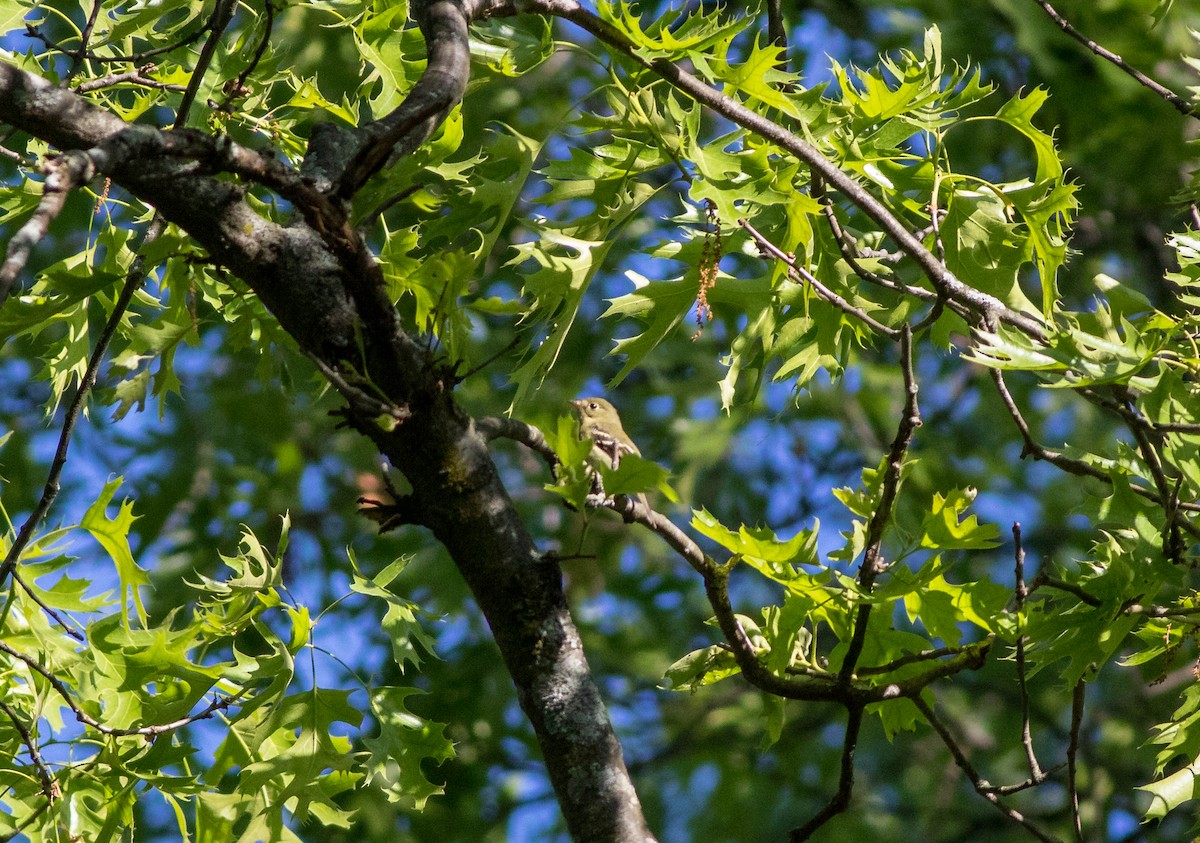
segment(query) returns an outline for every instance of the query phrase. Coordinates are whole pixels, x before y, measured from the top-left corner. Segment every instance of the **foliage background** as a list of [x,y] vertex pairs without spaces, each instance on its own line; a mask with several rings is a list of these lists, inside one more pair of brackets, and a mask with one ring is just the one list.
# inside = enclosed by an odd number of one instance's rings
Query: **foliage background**
[[[235,279],[176,258],[137,303],[78,435],[52,524],[78,524],[109,477],[124,478],[114,502],[134,500],[128,541],[148,583],[142,598],[152,625],[200,597],[188,582],[229,577],[220,555],[236,555],[243,528],[273,548],[286,512],[291,539],[279,562],[279,607],[268,606],[257,632],[241,626],[211,653],[229,660],[236,644],[262,657],[267,628],[286,642],[294,619],[282,605],[307,605],[317,622],[295,660],[297,689],[344,688],[364,722],[332,724],[336,745],[359,749],[378,727],[359,680],[421,689],[404,703],[454,743],[453,759],[414,765],[442,790],[420,810],[378,782],[336,792],[329,814],[291,823],[301,839],[459,840],[552,839],[563,835],[535,743],[486,629],[458,575],[428,535],[411,528],[377,538],[358,512],[357,497],[379,491],[378,456],[359,435],[338,428],[337,399]],[[613,395],[646,456],[670,467],[680,499],[730,525],[765,523],[783,537],[821,521],[821,555],[836,550],[850,517],[831,490],[854,485],[887,451],[902,398],[895,349],[867,343],[847,354],[841,376],[749,386],[765,363],[738,344],[748,325],[738,299],[719,301],[699,337],[689,316],[627,374],[612,345],[643,330],[606,304],[632,292],[627,270],[658,280],[673,273],[650,247],[702,232],[702,210],[666,166],[645,168],[646,203],[611,237],[600,212],[619,187],[562,184],[563,173],[579,177],[596,143],[580,110],[606,111],[602,87],[612,81],[602,47],[556,22],[561,49],[546,58],[543,23],[505,18],[477,29],[473,85],[461,109],[421,155],[400,164],[355,207],[363,214],[400,185],[419,189],[388,213],[372,245],[411,275],[402,306],[413,323],[444,316],[440,342],[471,365],[502,355],[458,387],[458,400],[475,416],[515,414],[549,432],[571,396],[598,393],[621,372]],[[832,704],[774,704],[735,679],[685,694],[660,690],[665,670],[683,654],[714,641],[701,583],[651,535],[598,512],[585,519],[545,492],[546,468],[511,442],[493,448],[507,484],[542,548],[593,554],[563,562],[572,607],[652,826],[663,840],[775,840],[826,804],[836,781],[844,718]],[[792,63],[808,86],[836,80],[829,61],[868,67],[904,48],[920,55],[930,26],[938,26],[945,63],[969,64],[996,88],[991,107],[1043,87],[1050,94],[1033,123],[1053,136],[1079,192],[1070,256],[1057,277],[1065,309],[1093,310],[1100,272],[1165,309],[1177,293],[1163,278],[1177,263],[1164,238],[1187,224],[1186,195],[1195,152],[1189,120],[1063,36],[1032,2],[996,0],[983,8],[953,3],[815,3],[787,11]],[[919,521],[934,492],[979,487],[975,511],[1007,538],[1012,521],[1021,521],[1029,574],[1091,557],[1097,488],[1021,456],[1021,444],[982,367],[963,365],[962,343],[919,353],[922,419],[896,520]],[[382,109],[418,75],[422,46],[398,3],[304,2],[281,8],[250,94],[227,116],[202,107],[190,123],[299,152],[312,123]],[[1150,727],[1168,721],[1193,681],[1191,636],[1148,665],[1105,668],[1088,682],[1081,812],[1091,840],[1179,839],[1194,823],[1190,806],[1139,828],[1156,762]],[[825,830],[826,839],[1008,840],[1019,833],[976,796],[928,726],[890,736],[869,717],[858,750],[853,809]],[[8,340],[0,357],[0,412],[8,438],[0,452],[5,512],[18,525],[39,495],[57,435],[53,411],[70,389],[115,292],[100,288],[69,316]],[[1007,650],[938,688],[937,702],[988,780],[1008,783],[1025,777],[1020,700]],[[537,286],[510,246],[584,219],[605,250],[549,377],[524,369],[547,325],[527,308]],[[1153,26],[1154,3],[1113,1],[1062,6],[1077,27],[1180,92],[1193,84],[1191,27],[1200,28],[1200,8],[1179,1]],[[30,264],[57,285],[119,270],[121,243],[146,214],[118,192],[104,199],[75,195]],[[1039,390],[1031,376],[1009,382],[1020,405],[1034,408],[1047,445],[1117,441],[1116,423],[1066,391]],[[1029,176],[1035,150],[1016,133],[967,122],[949,140],[954,169],[1000,183]],[[1070,728],[1070,687],[1056,665],[1029,678],[1034,743],[1046,757],[1061,758]],[[173,39],[210,11],[198,2],[169,15],[153,4],[112,4],[109,38]],[[17,13],[63,40],[81,25],[91,4],[4,4],[9,61],[45,48],[19,32]],[[232,79],[249,61],[264,19],[250,4],[239,8],[211,79]],[[145,783],[129,784],[136,839],[177,839],[177,814]],[[953,553],[955,582],[990,579],[1012,589],[1012,545]],[[91,595],[123,585],[98,547],[81,534],[71,543],[69,576],[91,581]],[[1056,830],[1068,828],[1069,807],[1061,781],[1014,797],[1013,806]],[[197,753],[165,760],[181,778],[208,767],[225,729],[203,721],[178,738]],[[1,159],[6,191],[0,222],[11,233],[37,201],[17,163]],[[125,116],[160,120],[178,93],[115,88],[105,96]],[[405,558],[388,600],[354,592],[347,548],[366,578]],[[495,212],[516,182],[516,211],[477,243],[459,218]],[[406,672],[388,656],[401,636],[383,613],[398,606],[415,618]],[[737,580],[736,605],[750,614],[775,598],[769,582]],[[183,84],[194,49],[162,61],[154,77]],[[720,386],[734,354],[747,369],[725,413]],[[57,765],[82,751],[66,729],[44,750]],[[745,278],[763,269],[730,247],[722,270]],[[420,226],[419,270],[409,267],[403,231]],[[430,258],[454,246],[479,260],[469,266]],[[461,281],[461,307],[441,306],[447,279]],[[191,318],[176,321],[186,285],[196,284]],[[159,251],[178,257],[190,247],[169,233]],[[6,146],[33,154],[39,146],[17,133]],[[480,156],[473,171],[457,180],[452,165]],[[752,54],[751,33],[734,41],[736,55]],[[1037,282],[1025,271],[1025,295],[1038,303]],[[85,268],[70,263],[79,250],[94,250]],[[186,803],[187,787],[156,783]],[[49,72],[65,73],[65,59],[48,57]],[[745,237],[723,217],[729,243]],[[729,127],[705,117],[709,136]],[[223,97],[216,82],[199,99]],[[214,790],[239,794],[226,777]],[[703,238],[690,240],[693,267]],[[645,4],[643,22],[663,13]]]

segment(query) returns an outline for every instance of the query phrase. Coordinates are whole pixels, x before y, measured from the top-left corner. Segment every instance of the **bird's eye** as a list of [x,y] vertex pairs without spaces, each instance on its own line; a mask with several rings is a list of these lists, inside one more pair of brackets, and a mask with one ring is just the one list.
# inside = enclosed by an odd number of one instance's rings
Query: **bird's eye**
[[599,404],[596,402],[589,402],[589,409],[594,410],[600,409],[599,408]]

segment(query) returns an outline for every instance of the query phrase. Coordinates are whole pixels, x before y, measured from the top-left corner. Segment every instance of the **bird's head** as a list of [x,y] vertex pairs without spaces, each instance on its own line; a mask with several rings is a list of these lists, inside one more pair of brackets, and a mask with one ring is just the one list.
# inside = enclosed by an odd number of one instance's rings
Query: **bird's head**
[[574,410],[581,420],[596,421],[604,421],[617,418],[617,412],[613,405],[604,398],[596,397],[588,397],[574,400],[570,402]]

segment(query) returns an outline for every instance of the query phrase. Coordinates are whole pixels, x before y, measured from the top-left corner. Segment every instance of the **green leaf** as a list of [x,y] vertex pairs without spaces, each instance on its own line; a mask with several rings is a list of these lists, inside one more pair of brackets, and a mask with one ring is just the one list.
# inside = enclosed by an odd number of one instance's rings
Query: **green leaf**
[[693,510],[692,528],[719,544],[769,578],[784,584],[789,584],[799,577],[806,576],[797,566],[818,564],[817,545],[818,524],[811,530],[800,531],[789,540],[780,540],[770,528],[740,526],[736,532],[724,526],[707,509]]
[[21,28],[24,17],[31,10],[17,0],[0,0],[0,34]]
[[1200,757],[1186,766],[1158,781],[1136,788],[1152,795],[1152,801],[1143,813],[1143,820],[1161,820],[1166,814],[1195,797],[1196,780],[1200,775]]
[[337,734],[342,723],[355,728],[361,723],[363,713],[349,702],[349,692],[316,688],[311,691],[286,697],[257,731],[254,740],[259,748],[269,741],[270,749],[242,770],[238,783],[239,790],[252,792],[266,789],[272,796],[272,811],[282,816],[284,803],[294,800],[288,807],[298,820],[306,820],[311,805],[317,804],[333,810],[340,810],[332,798],[351,789],[361,773],[346,774],[358,767],[362,754],[353,752],[351,741]]
[[597,11],[600,17],[626,35],[635,44],[635,54],[645,58],[678,58],[680,54],[697,55],[711,50],[721,58],[735,36],[750,23],[749,18],[730,18],[723,8],[707,9],[699,8],[682,18],[683,10],[667,9],[655,15],[644,29],[633,5],[622,0],[614,4],[608,0],[598,0]]
[[[122,503],[116,518],[111,520],[105,511],[123,481],[120,477],[107,482],[103,490],[81,519],[80,526],[88,531],[105,550],[115,565],[119,579],[122,604],[128,605],[127,600],[131,598],[140,622],[145,627],[148,622],[146,612],[139,590],[140,586],[149,585],[150,581],[145,571],[135,563],[129,543],[129,532],[136,518],[133,514],[133,502],[128,500]],[[123,614],[124,622],[128,624],[128,614]]]
[[733,656],[727,647],[715,645],[692,651],[679,659],[668,668],[664,675],[664,683],[658,686],[666,690],[683,691],[694,691],[701,687],[713,684],[740,672]]
[[516,246],[518,254],[507,264],[513,268],[532,260],[534,268],[525,275],[525,294],[534,297],[529,319],[544,323],[548,333],[526,360],[511,374],[517,390],[512,406],[519,406],[526,395],[554,366],[577,316],[585,294],[621,229],[659,189],[643,183],[635,183],[597,194],[602,204],[595,215],[568,225],[531,224],[535,239]]
[[471,56],[485,63],[489,70],[504,76],[515,77],[523,75],[536,68],[552,56],[555,48],[550,16],[531,15],[520,18],[494,18],[472,25]]
[[790,89],[798,86],[799,76],[781,70],[780,66],[784,61],[786,50],[778,45],[760,43],[760,37],[757,33],[748,54],[735,63],[729,64],[722,62],[710,64],[706,61],[702,65],[727,85],[743,93],[749,98],[797,119],[807,116]]
[[401,687],[381,687],[373,690],[370,698],[371,712],[380,727],[380,735],[363,740],[369,751],[367,782],[382,789],[388,801],[408,810],[420,811],[430,797],[443,792],[443,787],[430,783],[421,767],[426,758],[438,765],[454,756],[453,743],[444,736],[445,725],[425,720],[411,713],[407,706],[407,698],[424,693],[416,689]]
[[1009,206],[1005,194],[986,190],[956,192],[949,203],[945,217],[940,226],[941,241],[945,249],[947,264],[963,282],[1002,301],[1014,311],[1033,313],[1039,309],[1026,296],[1019,283],[1019,272],[1029,259],[1028,230],[1009,221]]
[[1049,95],[1044,89],[1038,88],[1023,94],[1019,92],[997,112],[996,119],[1013,127],[1031,141],[1035,150],[1037,196],[1034,202],[1016,201],[1016,207],[1023,212],[1034,245],[1042,287],[1042,315],[1048,319],[1052,316],[1057,300],[1056,274],[1066,257],[1066,239],[1064,228],[1077,204],[1073,197],[1074,187],[1065,183],[1063,165],[1052,136],[1036,128],[1031,120]]
[[202,644],[197,626],[170,629],[170,617],[164,626],[147,629],[129,629],[125,612],[100,619],[89,625],[87,657],[94,661],[95,669],[90,672],[79,670],[76,677],[82,696],[89,698],[84,707],[94,706],[93,715],[113,728],[129,728],[173,722],[189,715],[223,675],[227,664],[202,665],[190,657]]
[[921,527],[920,546],[939,550],[962,549],[986,549],[998,546],[998,526],[991,524],[980,524],[975,514],[962,519],[963,513],[972,505],[977,493],[975,489],[969,488],[964,490],[954,489],[944,497],[939,493],[934,494],[930,510],[926,515]]
[[357,121],[354,113],[344,104],[332,103],[321,94],[315,78],[299,78],[289,72],[286,78],[295,91],[286,106],[302,109],[319,109],[336,116],[350,125],[356,125]]
[[407,4],[396,4],[389,7],[376,6],[364,15],[360,25],[353,27],[360,56],[372,69],[363,81],[363,92],[367,95],[374,116],[379,117],[397,107],[415,82],[421,72],[417,57],[422,55],[419,45],[419,37],[414,30],[406,29]]
[[628,495],[655,489],[660,490],[671,502],[679,501],[678,495],[667,481],[671,473],[661,465],[632,453],[621,458],[618,468],[614,470],[602,464],[599,467],[605,493],[609,495],[623,494]]
[[547,435],[547,442],[559,459],[555,482],[544,487],[547,491],[561,496],[577,511],[582,512],[586,506],[586,498],[592,492],[593,482],[588,460],[592,445],[590,440],[581,440],[578,435],[578,424],[571,416],[559,416],[554,432]]
[[872,705],[867,707],[866,711],[879,716],[889,742],[894,739],[896,735],[906,731],[915,731],[918,725],[924,722],[924,718],[912,700],[902,698]]
[[415,668],[420,666],[422,654],[435,654],[435,641],[423,628],[422,621],[428,617],[419,605],[403,599],[386,587],[410,561],[407,557],[399,558],[373,578],[365,578],[358,572],[356,563],[351,553],[351,563],[353,571],[350,587],[351,591],[383,600],[387,607],[381,624],[391,642],[394,659],[402,674],[408,665]]

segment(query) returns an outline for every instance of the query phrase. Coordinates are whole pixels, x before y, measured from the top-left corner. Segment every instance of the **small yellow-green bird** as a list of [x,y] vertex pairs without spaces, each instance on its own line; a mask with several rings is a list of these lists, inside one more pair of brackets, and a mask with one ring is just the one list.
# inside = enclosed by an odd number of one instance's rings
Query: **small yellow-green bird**
[[[640,450],[624,430],[618,413],[614,406],[604,398],[590,397],[574,400],[570,402],[578,418],[578,437],[582,440],[591,439],[593,445],[588,458],[593,465],[601,465],[614,469],[618,467],[623,456],[631,454],[640,456]],[[635,496],[639,502],[648,507],[648,501],[642,492]]]
[[618,412],[612,404],[604,398],[591,397],[574,400],[570,402],[578,417],[578,435],[581,440],[592,439],[593,447],[589,456],[592,463],[600,463],[610,468],[617,468],[623,456],[629,454],[640,455],[640,451],[624,430]]

